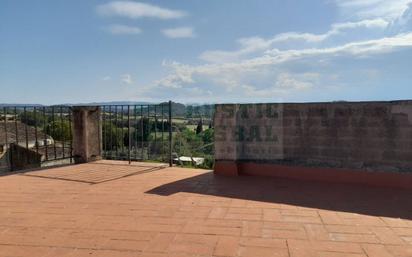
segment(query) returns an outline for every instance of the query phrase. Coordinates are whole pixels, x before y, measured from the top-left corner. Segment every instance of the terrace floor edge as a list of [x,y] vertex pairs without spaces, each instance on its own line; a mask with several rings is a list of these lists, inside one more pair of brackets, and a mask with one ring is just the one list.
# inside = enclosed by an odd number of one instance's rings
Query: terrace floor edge
[[214,168],[214,175],[233,176],[243,175],[256,176],[264,176],[284,178],[302,180],[338,183],[361,184],[369,186],[388,187],[407,189],[412,190],[412,174],[400,173],[378,172],[376,171],[372,172],[347,169],[310,167],[294,166],[274,164],[266,164],[250,162],[220,161],[216,160]]

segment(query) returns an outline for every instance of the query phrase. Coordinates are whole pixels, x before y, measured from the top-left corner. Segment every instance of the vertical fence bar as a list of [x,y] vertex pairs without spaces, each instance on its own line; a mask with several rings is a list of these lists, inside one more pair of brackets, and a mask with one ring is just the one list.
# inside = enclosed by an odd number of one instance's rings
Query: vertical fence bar
[[47,121],[46,112],[46,107],[43,107],[43,118],[44,116],[43,123],[43,128],[44,140],[43,144],[45,149],[45,159],[47,162],[48,158],[48,145],[47,136],[47,132],[46,119]]
[[56,129],[55,126],[55,113],[54,106],[50,107],[52,108],[52,123],[51,128],[52,126],[51,130],[52,128],[52,134],[54,138],[53,139],[53,145],[54,159],[58,159],[57,158],[56,141],[55,136],[56,135],[55,130]]
[[65,159],[65,142],[66,138],[65,137],[65,133],[64,128],[65,128],[63,116],[63,106],[60,106],[60,124],[61,128],[60,135],[62,142],[62,158]]
[[161,123],[162,121],[161,128],[162,132],[161,137],[162,145],[162,149],[161,153],[162,157],[162,161],[166,161],[164,160],[166,159],[164,155],[165,155],[164,146],[164,103],[162,103],[161,106]]
[[25,124],[25,144],[27,150],[29,148],[28,141],[28,133],[27,118],[27,111],[25,106],[23,110],[24,114]]
[[141,109],[140,112],[140,120],[141,136],[141,158],[143,162],[144,159],[144,141],[143,143],[144,135],[144,122],[143,117],[144,119],[143,109],[143,105],[141,105],[140,108]]
[[36,107],[34,107],[33,114],[35,129],[35,142],[36,154],[40,153],[39,152],[38,135],[38,129],[37,125],[38,127],[37,115],[37,111]]
[[14,107],[14,112],[15,126],[15,130],[16,134],[15,139],[15,143],[18,147],[19,143],[18,126],[17,118],[18,120],[17,115],[17,107]]
[[168,116],[169,124],[169,165],[171,168],[173,164],[172,153],[172,103],[169,99],[169,118]]
[[114,158],[119,158],[119,151],[118,146],[117,144],[119,140],[118,141],[119,137],[119,124],[117,118],[117,104],[115,107],[115,113],[114,117],[115,121],[115,135],[114,142],[116,146],[116,157]]
[[134,142],[135,156],[135,160],[137,160],[137,130],[138,132],[137,127],[137,107],[138,106],[134,105]]
[[125,149],[124,148],[124,107],[125,106],[121,105],[121,114],[120,118],[121,122],[120,120],[121,132],[120,130],[121,136],[121,150],[122,160],[123,158]]
[[154,142],[155,158],[159,157],[158,156],[157,149],[158,148],[157,141],[157,105],[154,105],[154,135],[155,139]]
[[112,160],[113,148],[113,132],[112,134],[113,130],[113,117],[112,113],[111,106],[109,106],[109,128],[108,128],[110,133],[109,140],[110,157]]
[[105,159],[106,157],[106,134],[107,132],[105,128],[106,118],[106,107],[104,104],[102,107],[102,141],[103,139],[102,148],[103,146],[102,152],[103,150],[102,155]]
[[72,110],[69,106],[68,111],[69,127],[70,127],[69,131],[70,145],[70,163],[74,162],[73,161],[73,145],[72,128]]
[[[11,155],[11,151],[7,149],[8,147],[8,141],[7,120],[7,107],[3,107],[4,119],[4,126],[5,134],[4,132],[5,138],[5,145],[3,151],[8,151]],[[11,160],[11,156],[9,155],[9,160]],[[10,165],[11,166],[11,162]],[[13,167],[9,167],[11,168]]]
[[131,126],[130,117],[130,105],[127,106],[128,116],[127,115],[128,119],[128,161],[130,165],[131,163],[131,135],[130,130]]
[[150,159],[150,135],[151,131],[150,126],[150,105],[147,105],[147,114],[148,120],[147,124],[148,132],[147,130],[148,135],[147,140],[147,158]]
[[97,134],[98,138],[98,147],[99,151],[98,152],[101,157],[102,155],[102,137],[102,133],[101,133],[103,129],[102,128],[101,114],[101,108],[99,107],[96,108],[97,116],[98,130]]
[[[17,107],[14,107],[14,111],[15,127],[15,145],[18,146],[19,146],[19,137],[18,124],[17,119],[18,121],[17,112]],[[20,156],[19,155],[19,151],[16,151],[17,158],[18,160]],[[14,163],[12,163],[12,170],[14,170]]]
[[5,147],[7,147],[8,142],[7,127],[7,107],[3,107],[4,118],[4,122],[5,136]]
[[[23,107],[23,113],[24,119],[25,123],[24,121],[25,137],[25,147],[27,151],[29,147],[28,142],[28,135],[27,116],[26,107],[27,106]],[[25,161],[27,165],[29,161],[29,160],[27,155],[25,155]]]

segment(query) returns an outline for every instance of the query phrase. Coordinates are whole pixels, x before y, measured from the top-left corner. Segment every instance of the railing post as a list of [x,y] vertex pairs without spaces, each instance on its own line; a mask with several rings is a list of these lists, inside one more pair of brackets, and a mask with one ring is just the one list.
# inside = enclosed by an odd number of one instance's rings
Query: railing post
[[168,116],[169,124],[169,165],[171,168],[173,164],[172,153],[172,101],[169,100],[169,118]]

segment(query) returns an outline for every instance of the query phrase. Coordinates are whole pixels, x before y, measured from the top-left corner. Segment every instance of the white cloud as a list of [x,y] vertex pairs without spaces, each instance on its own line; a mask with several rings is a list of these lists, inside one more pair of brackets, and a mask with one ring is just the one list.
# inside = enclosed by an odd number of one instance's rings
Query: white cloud
[[[174,97],[184,93],[189,95],[195,92],[209,96],[216,102],[228,95],[232,99],[251,99],[250,97],[273,99],[280,97],[310,92],[316,92],[323,94],[323,90],[343,90],[344,81],[348,81],[348,74],[370,81],[378,79],[379,71],[364,71],[362,76],[354,71],[345,73],[330,69],[326,71],[330,65],[340,65],[338,59],[343,57],[347,60],[351,59],[355,62],[361,58],[369,58],[377,55],[386,54],[405,49],[412,49],[412,32],[410,27],[405,30],[407,24],[411,25],[412,13],[412,0],[363,0],[335,0],[344,18],[332,24],[326,32],[317,34],[308,32],[287,32],[278,34],[268,38],[257,36],[241,38],[236,41],[238,48],[233,50],[211,50],[202,52],[199,57],[207,63],[196,65],[187,65],[176,62],[164,62],[163,66],[169,69],[169,74],[145,87],[145,92],[167,92]],[[404,30],[393,30],[394,25],[403,26]],[[350,17],[349,9],[354,14]]]
[[291,59],[300,58],[317,55],[339,55],[346,54],[356,56],[366,56],[372,54],[380,54],[388,52],[397,50],[404,47],[412,48],[412,32],[410,33],[401,34],[391,37],[387,37],[379,39],[356,42],[346,44],[338,46],[326,48],[315,48],[299,50],[293,50],[281,51],[277,49],[273,49],[265,53],[277,58],[275,59],[278,61],[287,61]]
[[162,30],[162,32],[166,37],[171,38],[191,38],[195,37],[194,31],[192,27],[179,27],[175,28],[167,29]]
[[308,43],[320,43],[334,36],[350,30],[361,29],[377,29],[383,31],[390,23],[377,17],[377,19],[365,20],[354,22],[336,23],[331,25],[331,29],[323,34],[302,33],[294,32],[289,32],[278,34],[273,37],[268,39],[264,39],[260,37],[256,37],[242,38],[237,41],[240,46],[238,51],[225,51],[215,50],[203,52],[199,57],[201,59],[210,62],[219,63],[231,61],[236,61],[242,56],[259,51],[263,51],[278,43],[294,41],[300,41]]
[[[201,83],[208,83],[208,85],[217,85],[230,93],[241,90],[257,96],[263,96],[266,94],[271,94],[283,92],[307,90],[314,88],[320,76],[315,73],[304,73],[304,75],[293,76],[286,72],[278,71],[278,67],[282,64],[294,61],[312,58],[319,60],[324,59],[331,59],[341,56],[352,56],[352,58],[357,58],[392,52],[405,48],[412,48],[412,32],[410,33],[402,34],[392,37],[388,37],[380,39],[355,42],[327,48],[309,48],[294,50],[287,50],[271,49],[264,54],[253,58],[246,59],[236,62],[214,63],[194,66],[181,64],[177,62],[164,62],[163,65],[171,69],[171,73],[163,78],[156,81],[153,87],[158,88],[171,89],[192,87]],[[275,84],[262,88],[255,86],[258,84],[267,84],[270,79],[276,80]],[[274,79],[273,76],[284,73],[275,77]]]
[[130,74],[125,74],[121,75],[121,82],[127,84],[132,84],[133,82],[132,78]]
[[314,87],[315,85],[313,81],[315,76],[316,81],[320,75],[316,73],[292,74],[287,72],[283,72],[278,74],[273,85],[268,87],[260,88],[250,85],[240,85],[239,88],[245,91],[245,95],[250,97],[269,98],[273,98],[274,95],[279,96],[284,96],[288,94],[295,93],[308,90]]
[[113,1],[108,3],[97,6],[97,11],[100,15],[107,16],[117,16],[135,19],[148,17],[149,18],[168,19],[172,19],[181,18],[187,15],[186,12],[178,10],[174,10],[160,7],[155,5],[144,3],[129,1]]
[[307,80],[309,78],[314,76],[317,77],[320,75],[311,73],[307,74],[303,74],[303,77],[307,77],[306,80],[300,80],[288,73],[281,73],[280,75],[279,73],[277,80],[275,84],[275,88],[283,89],[288,90],[292,89],[295,90],[305,90],[310,88],[313,87],[313,83]]
[[309,42],[318,42],[323,41],[329,38],[334,35],[337,35],[341,33],[346,30],[361,28],[373,29],[375,28],[380,29],[384,29],[388,26],[389,22],[380,18],[375,19],[368,19],[355,22],[336,23],[331,25],[331,29],[327,32],[323,34],[301,33],[292,32],[284,33],[278,35],[271,39],[271,43],[286,41],[295,40],[303,40]]
[[139,34],[143,31],[139,28],[134,26],[120,25],[115,24],[107,27],[106,30],[110,33],[116,35],[134,35]]
[[399,18],[404,12],[408,8],[408,4],[412,2],[412,0],[335,0],[335,1],[341,12],[343,16],[351,18],[366,19],[379,17],[388,21],[393,21]]
[[411,2],[400,17],[393,21],[391,25],[391,30],[394,31],[406,31],[411,29],[412,27],[412,2]]
[[104,77],[100,80],[106,81],[111,80],[111,77],[110,76],[106,76]]

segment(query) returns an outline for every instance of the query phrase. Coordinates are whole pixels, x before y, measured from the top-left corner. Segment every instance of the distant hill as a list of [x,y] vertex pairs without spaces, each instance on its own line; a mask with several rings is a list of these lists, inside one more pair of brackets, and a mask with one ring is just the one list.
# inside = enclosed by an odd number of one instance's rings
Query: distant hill
[[143,105],[154,104],[149,102],[130,101],[110,101],[108,102],[97,102],[83,103],[67,104],[65,105],[80,106],[84,106],[82,105],[88,106],[105,105]]
[[0,103],[0,106],[1,108],[6,107],[22,107],[26,106],[35,107],[40,107],[44,105],[38,104],[4,104]]

